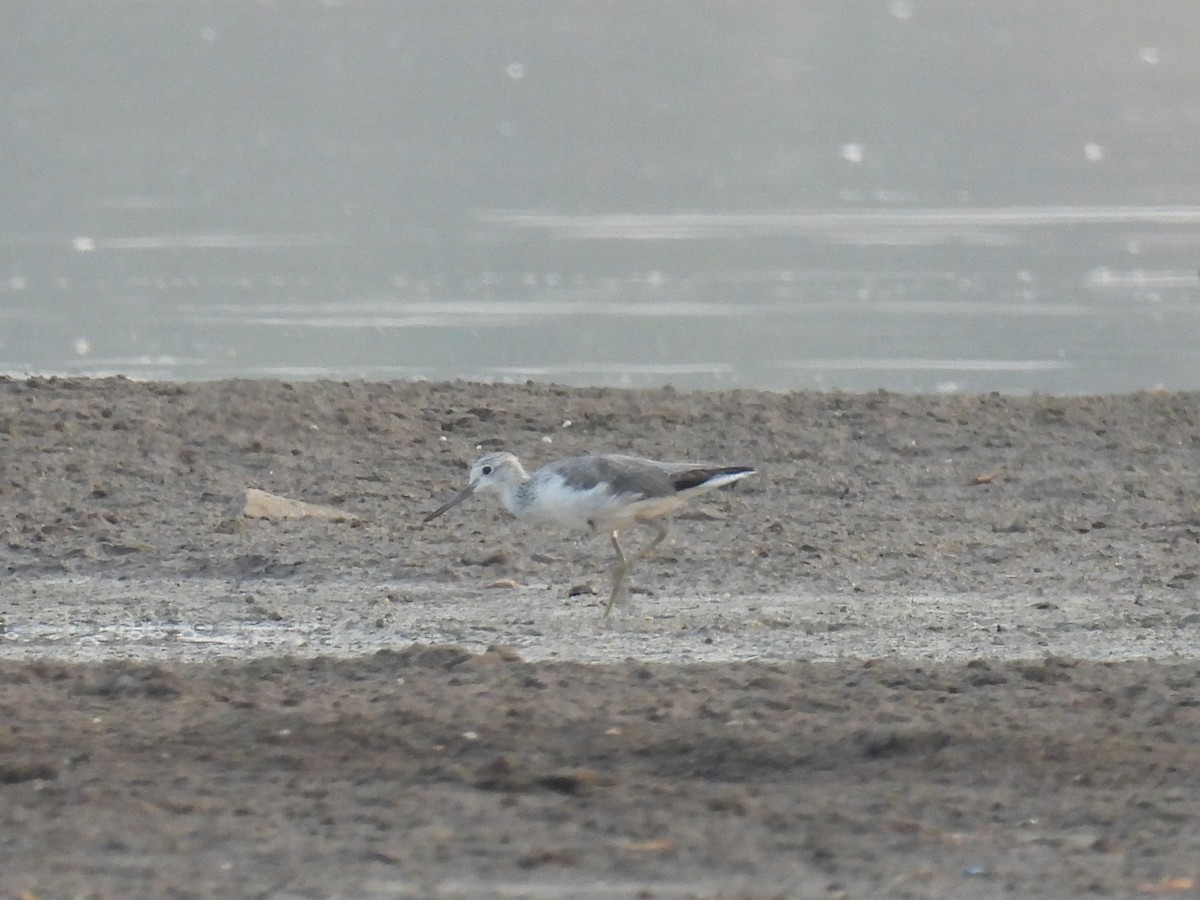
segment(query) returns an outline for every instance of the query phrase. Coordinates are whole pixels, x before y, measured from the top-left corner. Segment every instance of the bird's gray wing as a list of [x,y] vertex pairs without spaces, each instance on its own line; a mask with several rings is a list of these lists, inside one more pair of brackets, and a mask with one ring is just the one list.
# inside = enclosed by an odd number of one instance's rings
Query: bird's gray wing
[[750,466],[739,466],[717,465],[692,461],[674,462],[647,460],[636,457],[610,455],[603,457],[633,469],[640,467],[651,468],[662,473],[670,483],[674,492],[682,492],[702,486],[713,479],[723,475],[751,474],[755,470]]
[[619,496],[662,497],[673,495],[676,490],[666,470],[652,461],[632,457],[612,455],[565,458],[552,466],[554,473],[560,477],[568,487],[582,491],[588,490],[601,483],[608,484],[612,493]]

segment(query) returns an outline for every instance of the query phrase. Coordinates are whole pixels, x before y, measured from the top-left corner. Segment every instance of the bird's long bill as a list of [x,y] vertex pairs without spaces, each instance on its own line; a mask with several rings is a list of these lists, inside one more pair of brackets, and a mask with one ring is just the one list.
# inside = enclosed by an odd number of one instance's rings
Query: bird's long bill
[[469,484],[465,488],[443,505],[434,511],[426,515],[424,519],[426,523],[436,518],[469,497],[475,491],[475,484]]

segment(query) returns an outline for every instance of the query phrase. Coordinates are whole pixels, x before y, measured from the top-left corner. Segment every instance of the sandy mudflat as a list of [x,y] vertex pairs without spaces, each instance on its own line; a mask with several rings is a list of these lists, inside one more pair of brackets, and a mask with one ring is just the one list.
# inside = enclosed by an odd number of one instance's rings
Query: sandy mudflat
[[[811,896],[1016,897],[1195,895],[1200,868],[1200,394],[1048,398],[630,391],[457,384],[144,384],[116,380],[0,380],[0,824],[0,896],[541,897]],[[676,521],[671,544],[634,570],[634,601],[606,624],[597,617],[606,586],[607,540],[517,525],[481,497],[425,527],[420,517],[458,488],[479,449],[510,448],[533,465],[561,455],[611,451],[757,465],[759,475],[702,500]],[[245,519],[240,513],[246,487],[337,508],[358,521]]]

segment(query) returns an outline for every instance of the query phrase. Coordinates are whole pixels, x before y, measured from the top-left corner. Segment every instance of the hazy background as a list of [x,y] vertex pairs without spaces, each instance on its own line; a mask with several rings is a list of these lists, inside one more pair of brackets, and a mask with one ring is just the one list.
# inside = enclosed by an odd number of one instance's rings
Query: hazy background
[[575,383],[730,387],[1091,392],[1200,387],[1200,11],[1196,0],[912,0],[420,2],[5,0],[0,52],[0,373],[69,372],[194,379],[229,376],[538,379]]

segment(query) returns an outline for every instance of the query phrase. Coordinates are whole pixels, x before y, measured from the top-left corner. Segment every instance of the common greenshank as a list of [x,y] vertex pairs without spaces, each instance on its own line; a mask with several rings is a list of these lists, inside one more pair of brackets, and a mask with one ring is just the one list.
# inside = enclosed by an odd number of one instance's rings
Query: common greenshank
[[589,455],[556,460],[528,475],[517,456],[508,452],[494,452],[479,458],[472,466],[466,488],[424,518],[428,523],[475,493],[497,493],[503,506],[517,518],[555,523],[563,526],[609,532],[615,553],[612,591],[602,615],[607,618],[625,587],[631,560],[622,549],[618,536],[621,530],[643,522],[656,528],[656,534],[646,547],[632,557],[633,561],[648,556],[667,538],[669,527],[666,517],[690,498],[730,484],[756,472],[751,466],[718,466],[689,462],[665,462],[625,455]]

